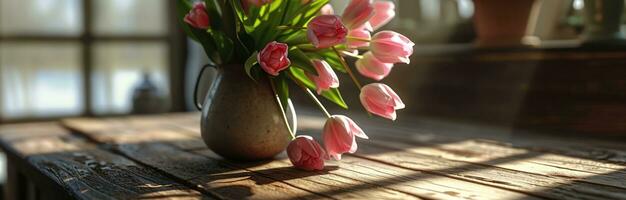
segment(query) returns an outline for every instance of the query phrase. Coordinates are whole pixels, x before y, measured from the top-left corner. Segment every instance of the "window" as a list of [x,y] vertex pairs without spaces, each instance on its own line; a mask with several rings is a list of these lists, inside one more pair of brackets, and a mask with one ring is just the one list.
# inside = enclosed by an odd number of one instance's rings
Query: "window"
[[172,16],[173,3],[162,0],[0,0],[0,119],[6,120],[57,117],[65,116],[122,114],[130,112],[133,88],[139,83],[145,73],[149,74],[153,82],[166,94],[170,93],[172,61],[172,44],[177,31]]

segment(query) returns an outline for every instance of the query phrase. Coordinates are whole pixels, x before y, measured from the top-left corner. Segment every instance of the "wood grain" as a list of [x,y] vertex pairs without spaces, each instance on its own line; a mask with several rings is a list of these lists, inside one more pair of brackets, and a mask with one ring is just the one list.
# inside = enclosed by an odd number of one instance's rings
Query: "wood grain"
[[[167,118],[160,118],[142,119],[138,117],[132,120],[112,119],[105,120],[91,119],[76,119],[63,121],[65,126],[82,134],[98,142],[111,144],[113,149],[137,161],[155,168],[162,172],[174,177],[178,180],[194,186],[198,189],[219,197],[227,199],[293,199],[297,198],[312,199],[322,199],[327,198],[280,182],[275,181],[247,170],[227,165],[219,160],[187,152],[185,150],[197,149],[197,141],[202,145],[202,149],[207,149],[198,137],[191,137],[183,131],[168,130],[172,121],[160,123],[154,123]],[[109,123],[115,124],[109,127]]]
[[626,189],[587,183],[573,183],[568,179],[556,176],[550,176],[520,171],[501,168],[493,165],[514,161],[518,159],[524,159],[531,155],[527,155],[523,154],[516,157],[509,157],[488,161],[489,166],[451,160],[439,157],[425,155],[413,152],[413,147],[409,147],[396,144],[392,146],[375,142],[366,141],[364,145],[360,145],[358,156],[383,162],[401,167],[438,174],[497,187],[553,199],[622,199],[626,198]]
[[[429,135],[423,131],[367,125],[367,129],[374,142],[396,147],[410,149],[412,152],[454,160],[499,167],[532,173],[559,177],[572,180],[617,187],[626,188],[626,163],[617,161],[624,161],[626,150],[620,150],[620,146],[608,142],[594,141],[567,140],[567,142],[548,137],[528,137],[512,141],[514,144],[492,140],[487,140],[474,137],[460,138],[447,136],[443,134]],[[491,163],[491,160],[505,159],[509,157],[523,157],[519,159],[503,163]]]
[[[156,171],[142,166],[123,157],[98,148],[95,144],[90,143],[63,130],[56,124],[50,123],[30,124],[4,126],[0,127],[0,135],[3,147],[6,152],[19,157],[60,186],[66,191],[51,195],[57,196],[66,192],[75,199],[121,199],[154,198],[199,199],[209,197],[176,182],[160,174]],[[28,176],[35,176],[37,173],[24,173]],[[46,187],[39,185],[34,185],[38,187]],[[29,177],[33,180],[37,178]]]
[[[384,188],[426,199],[511,199],[520,198],[535,199],[524,194],[451,178],[392,166],[346,155],[340,162],[329,162],[324,172],[306,172],[292,168],[288,160],[284,158],[264,165],[254,166],[237,163],[231,163],[240,167],[245,167],[255,172],[269,176],[276,180],[282,180],[289,184],[307,189],[313,192],[328,195],[337,198],[381,198],[385,199],[398,197],[389,194],[388,192],[382,193],[379,189]],[[198,151],[196,152],[209,157],[218,157],[209,150]],[[346,182],[346,178],[354,180]],[[370,194],[375,191],[374,195]]]

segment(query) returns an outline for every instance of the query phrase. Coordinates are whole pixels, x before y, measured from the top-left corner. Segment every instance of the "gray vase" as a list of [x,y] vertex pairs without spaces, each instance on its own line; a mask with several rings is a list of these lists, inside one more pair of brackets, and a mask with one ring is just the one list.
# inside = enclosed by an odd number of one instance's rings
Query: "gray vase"
[[613,43],[622,43],[624,36],[620,29],[624,7],[624,0],[585,0],[584,15],[585,29],[583,35],[583,41],[587,44],[599,44],[604,43],[608,44]]
[[[226,159],[252,161],[271,159],[285,149],[292,137],[285,124],[275,96],[272,91],[268,78],[262,78],[255,82],[246,75],[243,65],[228,65],[215,68],[217,73],[206,96],[202,107],[201,134],[206,145],[212,150]],[[288,116],[292,129],[296,130],[297,125],[293,105],[289,102]]]

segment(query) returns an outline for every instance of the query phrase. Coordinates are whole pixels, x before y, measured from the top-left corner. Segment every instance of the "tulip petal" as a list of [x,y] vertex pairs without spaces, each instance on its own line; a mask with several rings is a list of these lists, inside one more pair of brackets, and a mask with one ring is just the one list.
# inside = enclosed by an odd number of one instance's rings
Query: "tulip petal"
[[396,14],[395,11],[395,5],[393,2],[389,1],[378,1],[374,3],[375,14],[369,21],[374,30],[376,30],[387,24],[389,22],[394,18]]

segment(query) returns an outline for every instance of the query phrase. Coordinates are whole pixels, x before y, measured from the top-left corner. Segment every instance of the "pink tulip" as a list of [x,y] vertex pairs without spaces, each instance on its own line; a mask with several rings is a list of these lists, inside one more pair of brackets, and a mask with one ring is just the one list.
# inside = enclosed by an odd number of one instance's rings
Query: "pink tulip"
[[311,21],[308,25],[308,29],[307,36],[309,40],[316,48],[326,48],[341,44],[346,42],[346,37],[348,32],[347,28],[343,25],[341,21],[337,16],[331,15],[320,15],[311,20]]
[[198,2],[193,5],[193,6],[191,10],[185,16],[183,20],[188,24],[195,28],[202,29],[208,29],[209,27],[209,17],[207,13],[205,3],[203,2]]
[[272,2],[272,0],[241,0],[242,8],[247,12],[250,7],[250,5],[254,5],[256,7],[260,7],[266,4],[268,4]]
[[378,83],[371,83],[361,88],[360,99],[361,102],[366,109],[367,110],[372,113],[388,119],[395,120],[396,118],[396,110],[402,109],[406,106],[401,100],[397,94],[388,86],[384,84]]
[[385,25],[395,17],[395,5],[393,2],[389,1],[378,1],[374,3],[374,7],[375,13],[374,15],[369,21],[373,27],[374,31]]
[[357,60],[355,65],[357,69],[363,76],[374,79],[374,80],[379,81],[386,77],[389,73],[394,65],[393,63],[384,63],[377,59],[371,52],[366,52],[361,59]]
[[288,57],[288,45],[283,43],[279,43],[274,41],[267,44],[264,48],[257,56],[257,60],[263,70],[269,74],[275,76],[279,75],[279,72],[285,69],[290,66],[290,61]]
[[382,31],[375,34],[372,38],[370,45],[370,49],[374,55],[382,62],[387,63],[410,63],[409,55],[410,57],[413,52],[413,47],[415,44],[406,37],[398,33],[391,31]]
[[272,2],[272,0],[242,0],[242,4],[247,5],[245,6],[250,5],[255,5],[256,7],[260,7],[266,4],[268,4]]
[[307,74],[308,77],[315,82],[317,89],[317,93],[320,94],[324,91],[328,90],[331,88],[335,88],[339,87],[339,81],[336,74],[335,73],[327,62],[322,60],[315,59],[312,61],[316,70],[318,74],[318,76],[313,75],[308,73]]
[[369,31],[364,28],[359,29],[351,30],[348,35],[347,40],[347,44],[346,44],[349,49],[355,49],[361,47],[367,47],[369,46],[369,42],[367,41],[371,40],[371,35],[370,31]]
[[315,170],[320,170],[324,169],[324,160],[329,158],[326,153],[322,148],[319,143],[315,141],[312,137],[308,136],[298,136],[292,141],[291,141],[287,148],[287,153],[290,160],[293,165],[297,168],[310,171]]
[[337,160],[340,160],[343,153],[354,153],[357,149],[357,145],[356,141],[355,136],[361,138],[368,139],[368,137],[358,125],[354,121],[347,117],[342,115],[333,115],[325,123],[322,135],[325,145],[326,151],[329,156]]
[[343,16],[342,14],[342,19],[344,23],[349,29],[353,29],[357,28],[361,26],[370,20],[370,19],[374,14],[374,8],[372,0],[352,0],[348,5],[344,11]]
[[322,15],[334,15],[334,9],[331,4],[327,4],[325,5],[321,8],[320,13]]

